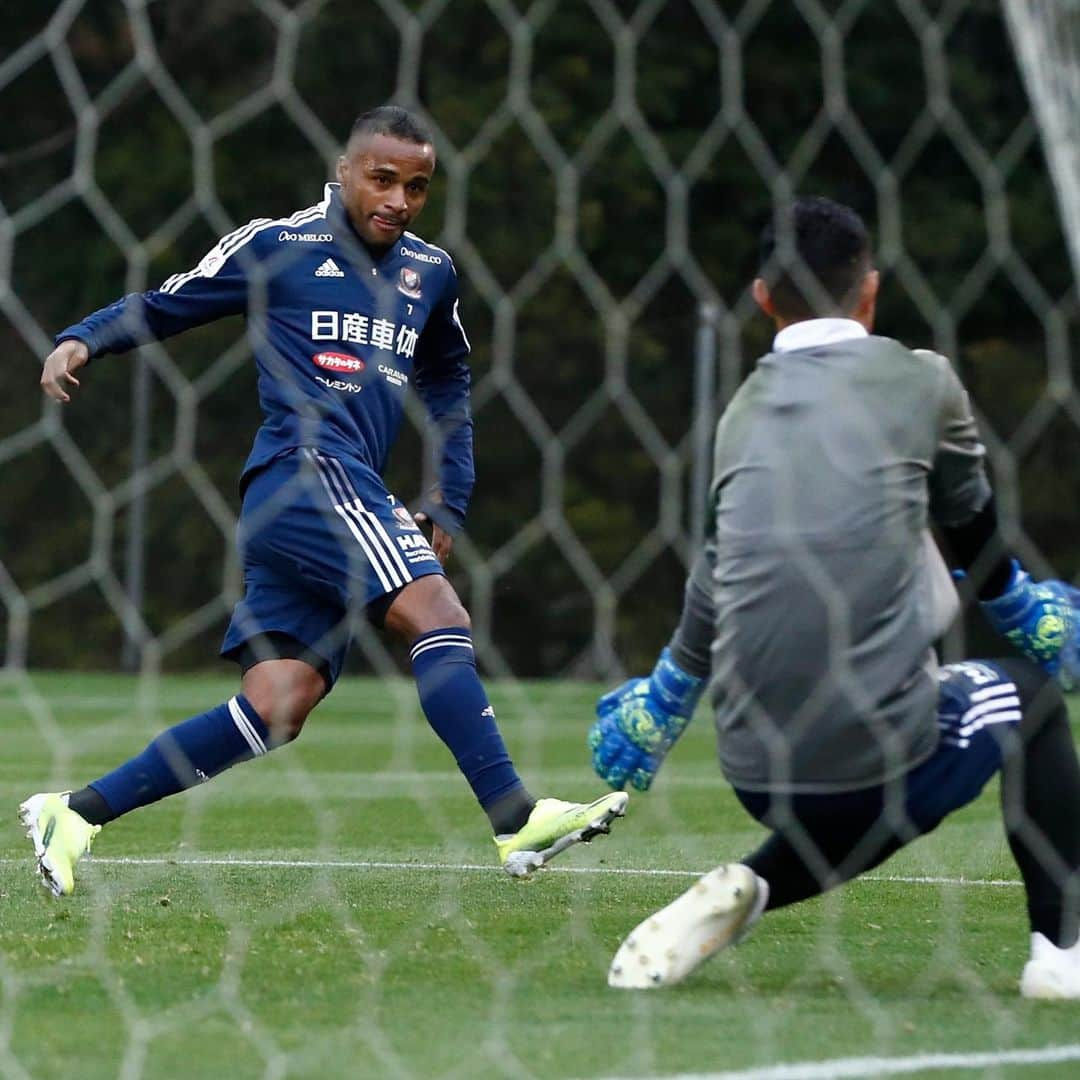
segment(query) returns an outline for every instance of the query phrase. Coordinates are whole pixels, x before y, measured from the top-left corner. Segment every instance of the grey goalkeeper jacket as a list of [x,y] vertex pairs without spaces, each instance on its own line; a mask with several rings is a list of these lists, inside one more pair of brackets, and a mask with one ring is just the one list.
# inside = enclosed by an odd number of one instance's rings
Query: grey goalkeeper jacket
[[[946,358],[875,335],[831,342],[823,319],[823,343],[767,354],[735,395],[717,427],[712,495],[715,512],[713,691],[722,767],[732,785],[748,790],[820,793],[854,789],[884,782],[923,762],[936,748],[936,662],[932,647],[958,612],[957,593],[927,526],[963,524],[984,506],[990,494],[984,459],[966,392]],[[810,322],[800,336],[802,341],[815,341]]]

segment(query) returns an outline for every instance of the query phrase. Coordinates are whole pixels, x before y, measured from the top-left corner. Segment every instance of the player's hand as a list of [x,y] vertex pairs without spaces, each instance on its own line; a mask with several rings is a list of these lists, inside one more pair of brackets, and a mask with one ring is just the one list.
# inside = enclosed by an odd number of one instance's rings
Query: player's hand
[[1080,590],[1057,580],[1036,582],[1014,561],[1013,579],[1003,595],[992,600],[982,602],[981,606],[993,628],[1045,671],[1056,678],[1065,690],[1074,690],[1080,683]]
[[445,566],[453,547],[453,537],[438,525],[431,521],[427,514],[418,511],[414,516],[414,520],[420,525],[431,524],[432,528],[430,541],[433,550],[439,560],[440,564]]
[[[597,706],[598,718],[589,731],[588,744],[592,753],[592,765],[598,776],[613,789],[620,790],[628,784],[641,791],[648,790],[667,750],[658,736],[665,728],[665,718],[651,713],[647,699],[649,679],[639,678],[629,681],[601,698]],[[645,747],[655,744],[658,752],[651,752]],[[668,747],[677,735],[673,733]]]
[[667,753],[688,725],[705,683],[704,679],[691,676],[677,667],[666,648],[649,678],[632,679],[602,697],[597,704],[598,718],[589,731],[588,738],[594,771],[612,788],[621,789],[628,783],[638,791],[648,790]]
[[45,360],[40,382],[44,393],[55,400],[65,403],[70,401],[68,387],[78,387],[80,383],[73,373],[89,361],[89,351],[85,343],[77,340],[70,339],[60,343]]

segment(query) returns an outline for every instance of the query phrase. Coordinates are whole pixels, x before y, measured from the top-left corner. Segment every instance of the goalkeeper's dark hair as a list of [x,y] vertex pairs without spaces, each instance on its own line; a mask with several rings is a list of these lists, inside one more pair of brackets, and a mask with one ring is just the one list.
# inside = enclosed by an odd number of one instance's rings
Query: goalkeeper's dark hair
[[760,275],[768,284],[772,301],[778,314],[788,320],[850,314],[858,302],[860,285],[872,265],[869,233],[861,217],[851,208],[820,196],[801,196],[778,211],[762,232],[760,254]]
[[360,136],[375,135],[384,135],[416,144],[433,144],[434,140],[431,132],[421,120],[405,108],[392,104],[384,104],[369,110],[359,115],[353,124],[349,136],[349,143]]

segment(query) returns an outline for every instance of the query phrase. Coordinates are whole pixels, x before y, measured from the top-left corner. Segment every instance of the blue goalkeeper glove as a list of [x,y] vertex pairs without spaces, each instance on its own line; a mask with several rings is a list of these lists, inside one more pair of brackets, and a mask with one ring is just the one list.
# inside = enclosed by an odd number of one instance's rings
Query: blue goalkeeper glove
[[1080,590],[1055,579],[1036,583],[1013,559],[1013,574],[1009,585],[1001,596],[980,604],[992,627],[1050,675],[1056,677],[1062,687],[1067,690],[1075,689],[1080,681]]
[[689,675],[673,662],[669,649],[664,648],[650,677],[632,679],[602,697],[597,704],[598,719],[589,730],[588,739],[594,771],[613,789],[621,789],[628,783],[639,791],[648,790],[667,753],[688,724],[707,680]]

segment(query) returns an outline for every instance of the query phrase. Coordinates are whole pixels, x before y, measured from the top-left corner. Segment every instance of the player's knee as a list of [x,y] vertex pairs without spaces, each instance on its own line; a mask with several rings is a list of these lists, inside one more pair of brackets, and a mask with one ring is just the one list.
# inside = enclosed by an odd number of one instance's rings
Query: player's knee
[[466,609],[447,579],[441,576],[430,575],[413,582],[399,593],[387,613],[384,626],[389,630],[410,641],[425,633],[448,627],[459,627],[471,631],[471,619]]
[[432,610],[431,616],[432,626],[428,629],[432,630],[450,626],[463,628],[471,631],[471,619],[467,610],[454,592],[450,589],[450,595],[446,597]]
[[280,746],[295,740],[301,732],[311,709],[305,708],[302,702],[287,699],[270,707],[269,716],[263,716],[270,731],[270,741],[273,747]]
[[277,746],[293,741],[300,734],[307,718],[325,692],[325,681],[320,673],[302,661],[281,659],[264,662],[248,670],[243,679],[243,692],[268,728],[272,745]]

